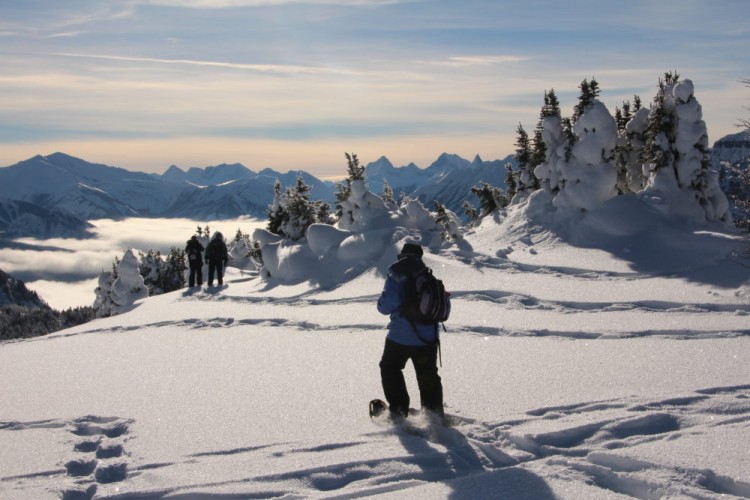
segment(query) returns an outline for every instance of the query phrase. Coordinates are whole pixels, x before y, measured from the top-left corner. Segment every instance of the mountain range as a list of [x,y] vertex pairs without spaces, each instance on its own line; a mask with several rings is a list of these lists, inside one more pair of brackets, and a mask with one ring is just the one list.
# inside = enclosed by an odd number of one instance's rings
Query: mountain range
[[[162,174],[151,174],[90,162],[62,153],[55,153],[47,156],[36,156],[11,166],[0,168],[0,234],[9,237],[33,236],[38,238],[61,237],[85,237],[90,226],[86,221],[103,218],[147,217],[186,218],[205,221],[236,218],[245,215],[263,219],[272,200],[274,183],[278,180],[284,188],[294,185],[299,175],[312,189],[312,198],[334,203],[336,183],[321,180],[304,171],[277,172],[269,168],[256,172],[239,163],[219,165],[185,170],[173,165]],[[431,201],[436,200],[461,216],[465,200],[477,205],[470,188],[482,182],[505,188],[506,163],[516,164],[513,156],[486,162],[477,155],[472,162],[454,154],[443,153],[426,169],[413,164],[396,167],[384,156],[366,166],[365,173],[370,192],[381,193],[386,180],[397,197],[403,194],[419,199],[432,210]],[[739,132],[716,141],[713,150],[714,167],[720,171],[723,162],[737,163],[750,158],[750,132]]]
[[[274,184],[278,180],[284,188],[294,185],[299,176],[312,188],[312,198],[334,203],[336,186],[334,182],[323,181],[304,171],[291,171],[283,173],[268,169],[255,172],[240,164],[226,164],[185,170],[173,165],[162,174],[149,174],[86,161],[63,153],[55,153],[47,156],[37,156],[8,167],[0,168],[0,229],[6,236],[67,237],[85,237],[88,226],[86,221],[102,218],[147,217],[180,217],[202,220],[228,219],[246,215],[264,219],[268,205],[272,202]],[[471,197],[470,188],[481,181],[504,187],[505,163],[514,161],[512,157],[485,163],[478,156],[471,162],[456,155],[444,153],[429,167],[422,169],[413,164],[396,168],[385,156],[366,166],[369,189],[381,193],[386,179],[396,195],[403,193],[424,200],[440,200],[453,211],[460,212],[463,201]]]

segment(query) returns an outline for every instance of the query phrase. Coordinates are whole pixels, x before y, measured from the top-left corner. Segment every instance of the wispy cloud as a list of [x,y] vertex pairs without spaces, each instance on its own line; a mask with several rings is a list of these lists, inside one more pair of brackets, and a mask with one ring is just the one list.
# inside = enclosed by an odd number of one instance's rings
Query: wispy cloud
[[59,53],[53,55],[65,57],[94,59],[114,61],[148,63],[171,65],[199,66],[240,70],[291,75],[296,74],[305,74],[309,75],[324,74],[355,75],[359,73],[348,69],[328,67],[279,64],[259,64],[201,60],[152,58],[148,57],[136,57],[96,54],[70,53]]
[[277,6],[300,4],[315,5],[366,6],[378,6],[402,3],[412,3],[416,0],[137,0],[138,4],[156,5],[189,8],[204,9],[237,8],[235,7],[254,7]]
[[531,60],[531,57],[503,55],[491,56],[489,55],[476,55],[472,56],[453,56],[446,59],[423,61],[419,61],[420,64],[438,66],[495,66],[505,64],[512,64],[519,63]]

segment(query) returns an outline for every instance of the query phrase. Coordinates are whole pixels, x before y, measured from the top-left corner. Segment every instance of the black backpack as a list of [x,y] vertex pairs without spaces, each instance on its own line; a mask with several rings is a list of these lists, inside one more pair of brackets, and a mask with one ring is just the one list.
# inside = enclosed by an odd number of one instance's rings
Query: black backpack
[[194,246],[190,248],[188,255],[188,257],[190,261],[195,261],[199,259],[200,254],[199,250],[195,247]]
[[448,319],[450,311],[450,294],[446,291],[442,281],[435,277],[430,268],[426,267],[407,278],[405,286],[405,301],[402,311],[403,316],[410,322],[424,324],[435,324],[444,322]]

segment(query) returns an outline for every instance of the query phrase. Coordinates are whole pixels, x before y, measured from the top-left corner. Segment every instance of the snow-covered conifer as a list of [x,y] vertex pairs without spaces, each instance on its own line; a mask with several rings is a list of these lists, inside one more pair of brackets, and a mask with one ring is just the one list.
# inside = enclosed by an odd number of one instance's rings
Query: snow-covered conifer
[[472,193],[476,195],[479,199],[481,212],[480,213],[480,217],[484,217],[508,205],[508,201],[502,189],[492,186],[486,182],[481,182],[480,184],[471,188]]
[[680,81],[679,76],[673,73],[667,73],[664,80],[659,80],[659,88],[648,118],[646,133],[646,142],[641,156],[649,175],[646,190],[646,196],[661,196],[666,202],[666,209],[671,213],[687,219],[694,223],[716,222],[731,224],[728,200],[720,188],[717,173],[710,169],[710,157],[708,151],[708,137],[705,123],[702,119],[702,109],[694,95],[694,87],[691,80]]
[[165,292],[162,287],[162,274],[165,264],[159,251],[150,250],[145,254],[139,251],[139,271],[144,280],[144,282],[149,291],[149,296],[159,295]]
[[469,221],[469,225],[472,226],[479,220],[479,214],[476,208],[471,205],[468,201],[464,201],[463,206],[463,210]]
[[443,228],[442,237],[443,241],[455,241],[461,237],[459,228],[460,228],[458,217],[441,203],[435,199],[435,222]]
[[331,208],[330,204],[323,200],[316,200],[312,202],[313,209],[315,216],[315,222],[325,224],[332,225],[336,223],[336,220],[334,216],[331,212]]
[[530,141],[527,133],[520,123],[516,129],[517,136],[515,144],[516,148],[514,157],[518,165],[518,171],[515,177],[514,193],[526,193],[534,189],[534,185],[537,181],[532,170],[532,153]]
[[557,208],[586,211],[591,210],[617,194],[616,186],[617,176],[613,157],[617,138],[615,121],[605,106],[600,101],[593,99],[585,106],[580,106],[582,113],[574,124],[573,129],[576,139],[571,151],[571,156],[568,161],[560,162],[560,189],[553,202]]
[[348,175],[347,179],[351,181],[358,180],[365,180],[365,166],[359,164],[359,160],[356,154],[345,153],[348,165]]
[[334,194],[335,200],[335,216],[337,220],[341,219],[343,215],[343,204],[349,197],[351,193],[350,182],[346,180],[341,182],[336,183],[336,190]]
[[113,315],[122,313],[128,311],[134,307],[134,303],[138,300],[148,297],[149,293],[148,289],[145,285],[143,278],[139,272],[137,259],[131,250],[127,250],[119,264],[117,271],[118,276],[114,281],[111,288],[112,310]]
[[115,279],[113,271],[106,271],[102,270],[98,278],[98,285],[95,290],[95,300],[93,306],[96,312],[96,318],[104,318],[112,315],[113,304],[111,294],[112,284]]
[[392,188],[385,177],[383,180],[383,191],[381,197],[385,203],[395,204],[394,193]]
[[274,196],[272,201],[267,210],[268,218],[267,230],[274,234],[281,234],[281,228],[288,218],[288,214],[285,212],[283,204],[283,197],[281,189],[281,184],[279,180],[276,180],[274,184]]
[[171,247],[170,252],[166,259],[161,275],[162,280],[161,285],[163,292],[166,293],[184,288],[185,284],[185,272],[188,268],[185,264],[185,251],[176,247]]
[[307,229],[310,225],[316,222],[315,208],[310,199],[311,188],[306,184],[300,175],[294,187],[287,189],[283,202],[283,210],[286,215],[286,220],[281,224],[280,233],[286,237],[294,241],[298,240],[304,237]]
[[560,113],[559,104],[553,90],[545,94],[545,104],[542,110],[542,133],[541,140],[545,145],[544,152],[544,156],[539,163],[535,166],[534,173],[542,188],[549,191],[556,192],[559,188],[559,181],[560,177],[559,170],[559,165],[561,153],[560,146],[564,141],[564,136],[561,117]]
[[512,200],[516,193],[517,187],[517,180],[516,182],[517,173],[515,172],[511,163],[507,163],[505,169],[506,167],[506,172],[505,181],[507,189],[507,194],[508,198]]

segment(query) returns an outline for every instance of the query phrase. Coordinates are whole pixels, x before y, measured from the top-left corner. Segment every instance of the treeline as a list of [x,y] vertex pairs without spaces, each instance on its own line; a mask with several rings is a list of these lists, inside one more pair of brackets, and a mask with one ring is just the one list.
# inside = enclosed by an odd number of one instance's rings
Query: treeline
[[85,323],[95,318],[95,311],[93,307],[88,306],[72,308],[62,311],[58,311],[50,308],[26,307],[15,305],[0,306],[0,340],[7,340],[37,337]]

